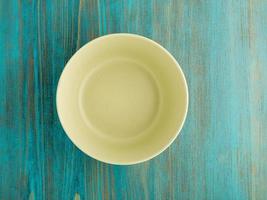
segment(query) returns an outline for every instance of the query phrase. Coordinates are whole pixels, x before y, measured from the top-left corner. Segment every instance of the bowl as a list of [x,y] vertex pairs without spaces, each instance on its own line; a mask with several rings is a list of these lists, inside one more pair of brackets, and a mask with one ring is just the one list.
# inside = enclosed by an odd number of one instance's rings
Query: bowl
[[178,63],[170,53],[156,42],[139,35],[122,33],[103,36],[93,40],[85,45],[75,53],[65,66],[58,83],[56,103],[60,121],[67,135],[76,146],[86,154],[102,162],[121,165],[136,164],[150,159],[159,154],[171,144],[180,132],[186,117],[188,106],[188,91],[185,77]]

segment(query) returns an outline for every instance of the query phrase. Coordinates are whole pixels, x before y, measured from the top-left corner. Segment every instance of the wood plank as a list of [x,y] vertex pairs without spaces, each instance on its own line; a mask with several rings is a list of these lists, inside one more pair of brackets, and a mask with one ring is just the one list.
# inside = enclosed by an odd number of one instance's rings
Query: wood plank
[[[267,22],[267,2],[263,0],[228,1],[166,0],[125,0],[121,1],[111,0],[97,0],[19,1],[0,1],[0,165],[0,199],[164,199],[267,199]],[[126,32],[139,34],[157,41],[169,50],[179,62],[187,78],[190,94],[189,112],[184,128],[176,141],[163,153],[151,161],[131,166],[117,166],[101,163],[85,155],[73,145],[64,132],[57,117],[55,98],[57,82],[66,62],[80,47],[96,37],[115,32]]]

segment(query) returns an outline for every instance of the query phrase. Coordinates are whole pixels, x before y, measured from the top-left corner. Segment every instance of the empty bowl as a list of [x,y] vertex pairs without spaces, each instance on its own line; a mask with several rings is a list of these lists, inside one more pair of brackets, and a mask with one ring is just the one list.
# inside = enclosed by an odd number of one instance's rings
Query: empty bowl
[[154,41],[139,35],[123,33],[119,34],[112,34],[97,38],[87,44],[75,53],[66,65],[59,80],[57,91],[57,109],[60,121],[65,131],[74,144],[86,154],[96,159],[107,163],[124,165],[137,163],[145,161],[159,154],[171,144],[179,133],[185,120],[188,106],[188,91],[186,81],[180,66],[171,54],[165,49]]

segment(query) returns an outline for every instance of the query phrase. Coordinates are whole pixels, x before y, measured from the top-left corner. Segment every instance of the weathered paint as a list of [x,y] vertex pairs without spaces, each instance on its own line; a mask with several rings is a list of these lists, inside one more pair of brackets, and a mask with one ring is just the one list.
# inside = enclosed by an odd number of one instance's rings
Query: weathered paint
[[[126,0],[122,1],[112,0],[72,0],[22,1],[0,1],[0,163],[0,199],[139,199],[195,199],[199,200],[204,199],[267,199],[267,42],[267,0],[210,1],[188,0]],[[127,32],[140,34],[153,39],[167,48],[177,59],[186,75],[190,92],[190,102],[188,116],[184,127],[178,138],[169,149],[151,161],[132,166],[112,166],[97,161],[85,155],[72,144],[65,134],[58,120],[55,103],[57,82],[65,64],[74,52],[87,42],[99,36],[117,32]]]

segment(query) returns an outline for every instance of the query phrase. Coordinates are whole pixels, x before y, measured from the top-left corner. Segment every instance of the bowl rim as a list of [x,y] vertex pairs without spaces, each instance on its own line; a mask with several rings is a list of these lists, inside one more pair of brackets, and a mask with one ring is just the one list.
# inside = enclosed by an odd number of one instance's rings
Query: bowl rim
[[[100,161],[107,164],[120,165],[130,165],[137,164],[145,162],[154,158],[166,150],[174,141],[177,137],[181,131],[184,125],[187,116],[189,103],[189,95],[187,82],[184,74],[179,64],[172,54],[166,49],[161,45],[155,41],[144,36],[138,34],[128,33],[110,33],[112,34],[108,34],[95,38],[88,42],[80,48],[73,54],[65,65],[59,77],[56,92],[56,109],[59,120],[62,127],[65,133],[71,141],[77,148],[88,156],[98,161]],[[183,85],[185,87],[186,103],[185,107],[185,111],[183,114],[183,118],[180,124],[177,129],[176,133],[174,134],[173,135],[169,142],[165,144],[151,155],[146,157],[147,158],[132,160],[134,161],[118,162],[112,161],[112,159],[110,160],[99,158],[95,156],[90,154],[81,148],[79,144],[74,141],[71,137],[71,134],[67,132],[65,126],[64,128],[62,116],[59,111],[58,109],[59,105],[58,98],[58,92],[61,84],[60,84],[65,70],[70,66],[69,64],[73,57],[78,54],[81,50],[86,48],[93,43],[104,39],[110,38],[112,37],[131,37],[140,39],[150,43],[158,48],[166,54],[175,64],[180,74],[181,74]]]

